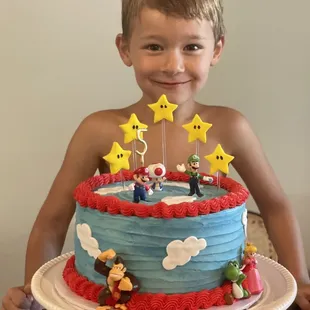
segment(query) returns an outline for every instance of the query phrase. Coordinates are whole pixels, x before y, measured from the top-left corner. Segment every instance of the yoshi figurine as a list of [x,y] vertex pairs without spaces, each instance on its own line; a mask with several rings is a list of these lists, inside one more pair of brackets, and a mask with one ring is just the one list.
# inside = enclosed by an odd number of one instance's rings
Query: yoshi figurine
[[247,290],[243,288],[242,283],[246,278],[246,275],[243,274],[237,261],[230,261],[224,271],[224,274],[226,278],[232,282],[232,294],[234,298],[238,299],[242,299],[250,297],[251,295]]

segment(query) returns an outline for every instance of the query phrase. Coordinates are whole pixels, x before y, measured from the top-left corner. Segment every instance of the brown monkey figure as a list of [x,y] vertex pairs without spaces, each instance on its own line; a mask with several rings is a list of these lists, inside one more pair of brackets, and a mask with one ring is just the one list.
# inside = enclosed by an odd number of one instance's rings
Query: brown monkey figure
[[[114,309],[127,310],[126,303],[130,300],[132,293],[137,292],[140,287],[138,280],[130,273],[128,273],[124,260],[120,256],[116,256],[114,249],[109,249],[109,250],[102,252],[97,258],[95,262],[95,271],[102,275],[106,277],[107,287],[102,290],[100,294],[98,299],[99,305],[96,310],[105,310]],[[115,258],[112,268],[106,266],[106,262]]]

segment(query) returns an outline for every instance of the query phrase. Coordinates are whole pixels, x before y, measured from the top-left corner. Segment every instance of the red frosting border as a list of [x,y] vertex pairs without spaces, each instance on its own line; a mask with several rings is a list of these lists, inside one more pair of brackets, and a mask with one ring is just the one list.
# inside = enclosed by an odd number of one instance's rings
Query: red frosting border
[[[137,293],[133,295],[127,306],[129,310],[189,310],[206,309],[215,306],[221,306],[226,305],[224,297],[226,293],[230,294],[232,290],[232,286],[230,282],[226,282],[220,287],[218,287],[211,290],[203,290],[199,292],[180,294],[174,294],[168,295],[161,293],[156,294],[146,293]],[[98,304],[98,297],[104,286],[96,284],[90,281],[85,277],[79,274],[75,267],[75,255],[69,258],[63,271],[63,278],[69,287],[73,292],[87,300],[91,301]]]
[[[74,197],[81,207],[96,209],[102,212],[107,212],[113,215],[120,214],[124,216],[135,216],[144,218],[148,217],[161,218],[174,218],[195,217],[201,215],[206,215],[210,213],[214,213],[239,206],[246,202],[249,195],[249,191],[239,183],[230,178],[224,177],[220,177],[220,187],[229,192],[222,196],[203,201],[187,202],[177,204],[169,205],[163,202],[159,202],[153,205],[146,205],[142,203],[137,204],[132,202],[121,200],[114,196],[102,196],[93,192],[93,190],[103,185],[121,182],[121,174],[119,173],[114,175],[110,174],[104,174],[92,177],[78,185],[74,192]],[[189,182],[189,176],[183,173],[175,172],[167,172],[166,175],[167,180],[172,181]],[[123,179],[127,181],[133,180],[133,172],[129,171],[122,171]],[[217,186],[217,177],[213,176],[213,186]],[[210,183],[201,180],[201,184],[208,184]]]

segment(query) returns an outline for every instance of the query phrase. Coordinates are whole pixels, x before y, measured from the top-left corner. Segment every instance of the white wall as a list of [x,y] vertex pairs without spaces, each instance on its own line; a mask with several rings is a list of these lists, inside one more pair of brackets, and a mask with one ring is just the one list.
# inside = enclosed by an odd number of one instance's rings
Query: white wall
[[[10,286],[20,284],[23,278],[24,256],[29,231],[62,160],[69,139],[83,117],[94,111],[117,105],[121,107],[135,101],[141,93],[135,84],[132,72],[123,66],[114,47],[114,36],[120,29],[120,1],[109,1],[55,0],[51,1],[31,0],[26,1],[2,0],[0,4],[0,135],[1,143],[0,178],[1,198],[0,231],[0,268],[1,272],[0,295]],[[306,135],[310,132],[308,118],[310,110],[308,102],[310,98],[309,79],[310,65],[309,61],[310,47],[307,23],[310,1],[300,0],[293,6],[280,0],[241,1],[243,0],[226,1],[226,17],[228,32],[226,50],[220,65],[212,70],[208,86],[198,97],[202,102],[230,106],[240,109],[251,121],[263,144],[267,154],[297,212],[306,245],[308,263],[310,266],[310,249],[308,217],[310,191],[307,176],[310,170],[307,160],[310,149]],[[70,231],[64,252],[72,249],[72,231]],[[251,202],[250,209],[256,209]]]

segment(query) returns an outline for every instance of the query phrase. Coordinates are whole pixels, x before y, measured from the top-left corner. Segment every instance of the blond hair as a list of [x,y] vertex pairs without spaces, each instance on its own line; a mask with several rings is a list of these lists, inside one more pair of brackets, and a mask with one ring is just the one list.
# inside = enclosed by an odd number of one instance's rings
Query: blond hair
[[131,33],[132,21],[138,17],[142,9],[146,7],[148,8],[155,9],[168,16],[175,16],[187,19],[199,19],[201,20],[206,19],[212,24],[215,41],[217,43],[225,33],[225,29],[223,17],[223,0],[122,0],[122,22],[123,34],[125,38],[129,38]]
[[257,252],[257,248],[251,243],[247,242],[244,252],[245,254],[248,253],[255,253]]

